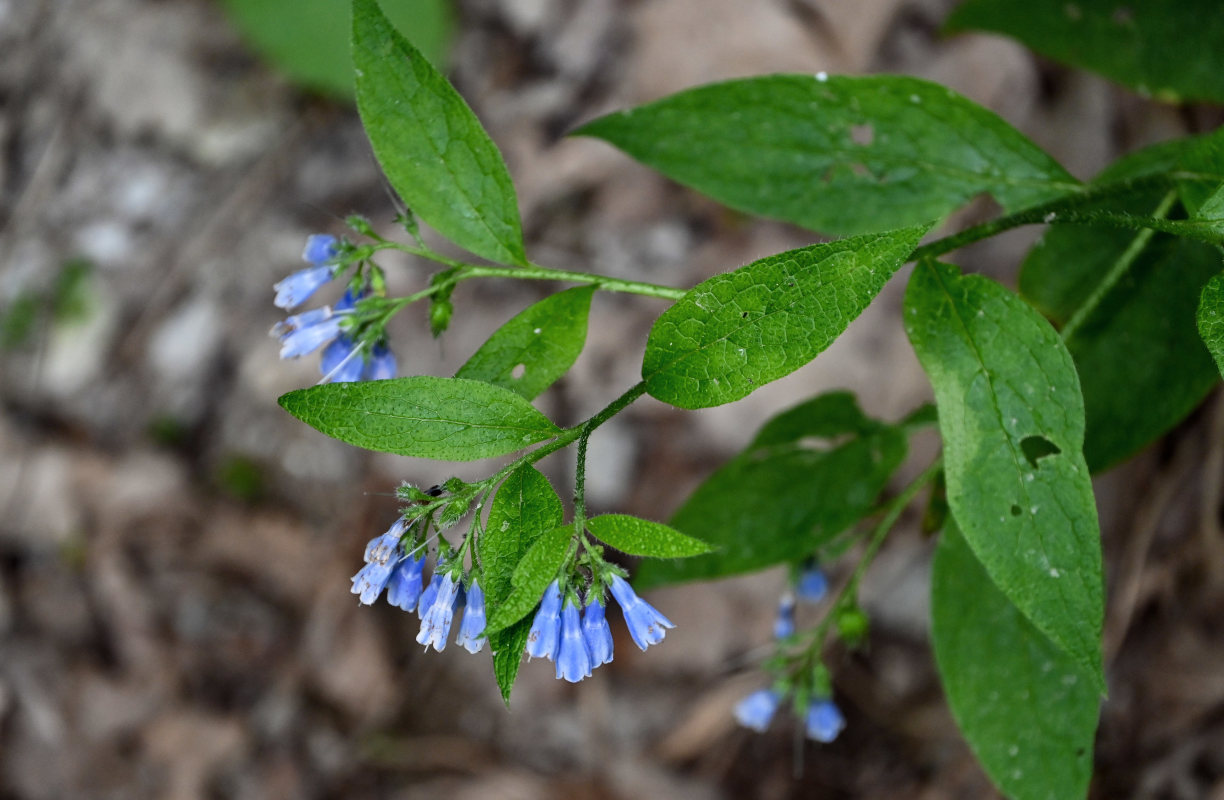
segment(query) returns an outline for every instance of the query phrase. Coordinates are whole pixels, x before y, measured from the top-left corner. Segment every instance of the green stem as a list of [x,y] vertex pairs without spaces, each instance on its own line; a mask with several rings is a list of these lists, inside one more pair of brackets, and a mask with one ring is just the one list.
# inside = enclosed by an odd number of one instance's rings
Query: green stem
[[586,517],[585,492],[585,478],[587,451],[590,433],[592,433],[584,428],[578,439],[574,491],[574,518],[576,527],[580,530],[584,530]]
[[1192,180],[1207,180],[1209,176],[1180,172],[1170,172],[1094,186],[1070,198],[1063,198],[971,227],[960,232],[931,242],[916,249],[910,256],[911,261],[937,257],[1011,229],[1032,224],[1090,224],[1134,230],[1154,229],[1180,235],[1195,235],[1200,228],[1192,221],[1145,217],[1106,211],[1092,210],[1088,207],[1104,199],[1133,192],[1143,188],[1175,187],[1178,182]]
[[583,423],[562,430],[558,436],[550,441],[516,459],[488,478],[476,484],[483,489],[490,489],[519,467],[537,462],[547,456],[567,446],[581,437],[586,436],[628,406],[646,391],[645,382],[639,382]]
[[932,480],[943,467],[942,456],[939,456],[916,478],[887,504],[884,516],[873,530],[869,538],[867,547],[850,579],[835,596],[834,609],[842,603],[843,599],[856,593],[863,577],[885,539],[902,512],[924,487]]
[[[1154,228],[1147,228],[1138,233],[1125,251],[1081,306],[1074,313],[1059,333],[1064,341],[1069,340],[1099,305],[1102,300],[1128,270],[1156,232]],[[1177,195],[1175,191],[1168,191],[1152,214],[1153,218],[1163,218],[1174,204]]]
[[686,294],[686,290],[654,284],[574,271],[553,269],[534,264],[523,267],[511,267],[476,265],[452,259],[427,249],[393,242],[386,242],[376,246],[375,250],[392,249],[429,259],[459,269],[452,284],[476,277],[500,277],[533,280],[548,280],[593,285],[604,291],[635,294],[663,299],[678,300]]
[[883,507],[884,516],[869,535],[867,547],[850,578],[836,593],[825,617],[817,626],[800,660],[802,670],[808,670],[819,658],[828,629],[835,619],[837,612],[847,599],[857,593],[859,585],[878,551],[902,512],[925,486],[934,478],[943,467],[942,455],[935,459],[926,469]]

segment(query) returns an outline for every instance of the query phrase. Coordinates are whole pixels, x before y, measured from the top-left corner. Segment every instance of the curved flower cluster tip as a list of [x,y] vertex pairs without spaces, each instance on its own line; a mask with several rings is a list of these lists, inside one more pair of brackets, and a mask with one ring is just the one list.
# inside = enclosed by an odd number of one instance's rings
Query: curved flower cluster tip
[[[353,316],[358,302],[366,296],[365,290],[360,288],[355,292],[351,286],[334,306],[326,305],[290,316],[272,328],[271,335],[281,341],[280,359],[298,358],[323,348],[320,365],[323,382],[345,382],[394,378],[397,371],[396,359],[381,338],[366,348],[345,329],[345,319]],[[308,238],[302,259],[313,265],[293,273],[272,286],[276,292],[274,305],[289,311],[309,299],[319,289],[334,278],[339,268],[335,263],[343,251],[342,244],[334,235],[316,234]]]

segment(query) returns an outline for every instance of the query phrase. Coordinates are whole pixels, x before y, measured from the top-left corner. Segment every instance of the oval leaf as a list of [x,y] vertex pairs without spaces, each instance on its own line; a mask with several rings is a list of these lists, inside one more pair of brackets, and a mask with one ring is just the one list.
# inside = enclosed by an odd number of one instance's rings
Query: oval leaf
[[511,578],[512,589],[504,601],[492,611],[487,624],[487,634],[492,635],[520,621],[538,605],[545,589],[558,575],[574,539],[574,525],[567,524],[553,529],[541,535],[527,551],[516,567]]
[[992,580],[1013,603],[1101,686],[1102,570],[1098,522],[1088,469],[1082,454],[1084,430],[1083,403],[1071,358],[1054,329],[1032,308],[998,284],[979,276],[961,276],[955,267],[924,261],[915,269],[906,294],[904,315],[908,336],[934,388],[945,451],[947,496],[952,515]]
[[[1061,328],[1080,380],[1086,412],[1085,459],[1094,473],[1124,460],[1172,428],[1200,403],[1220,378],[1191,321],[1202,285],[1222,267],[1218,251],[1210,246],[1158,233],[1076,225],[1051,227],[1025,258],[1018,281],[1021,294]],[[1116,162],[1097,179],[1097,184],[1118,181],[1142,174],[1173,169],[1181,152],[1193,143],[1181,140],[1138,151]],[[1137,188],[1102,203],[1102,207],[1143,215],[1168,208],[1166,187]]]
[[942,534],[933,562],[931,582],[932,642],[947,700],[962,733],[989,776],[1004,794],[1018,800],[1085,797],[1092,772],[1092,753],[1100,701],[1096,689],[1078,664],[1043,635],[994,585],[954,524]]
[[568,371],[582,351],[587,333],[589,310],[595,287],[585,286],[571,289],[552,295],[532,305],[499,328],[457,372],[455,377],[479,380],[509,389],[528,399],[535,397]]
[[280,405],[297,418],[328,435],[364,449],[409,456],[457,461],[465,461],[508,454],[559,434],[559,429],[525,399],[503,388],[472,380],[420,376],[380,381],[328,384],[291,392],[279,398]]
[[1217,274],[1211,278],[1202,291],[1197,314],[1197,323],[1199,332],[1214,360],[1220,373],[1224,375],[1224,274]]
[[606,514],[587,520],[587,529],[606,544],[629,555],[659,558],[680,558],[698,555],[709,552],[712,548],[705,542],[681,533],[668,525],[621,514]]
[[359,113],[375,154],[389,182],[409,207],[422,219],[457,244],[482,257],[502,263],[526,264],[515,190],[502,157],[464,100],[428,60],[391,25],[374,0],[353,0],[353,59],[356,72],[356,96]]
[[1014,37],[1041,54],[1072,65],[1092,70],[1148,95],[1165,101],[1196,100],[1224,101],[1224,75],[1215,59],[1198,55],[1224,52],[1224,23],[1220,23],[1220,5],[1214,0],[1151,0],[1121,4],[1116,0],[967,0],[951,16],[946,24],[951,31],[974,29],[992,31]]
[[[223,0],[223,5],[246,38],[268,58],[298,83],[340,97],[352,98],[354,76],[349,44],[350,0]],[[435,63],[442,63],[453,24],[453,9],[450,0],[395,0],[386,4],[389,20]]]
[[[491,504],[487,523],[477,542],[481,573],[481,584],[484,588],[487,608],[494,611],[511,595],[513,571],[540,536],[560,525],[563,518],[562,503],[546,477],[530,465],[523,465],[510,474],[498,489]],[[520,666],[531,625],[531,619],[520,619],[517,623],[490,633],[488,637],[493,655],[494,671],[503,699],[507,703]]]
[[948,89],[923,80],[898,76],[832,77],[821,75],[772,75],[697,87],[640,107],[598,118],[574,133],[602,138],[667,176],[741,211],[788,221],[818,231],[842,235],[897,228],[941,217],[983,192],[989,192],[1009,212],[1079,191],[1079,184],[1059,164],[1001,118]]
[[[847,406],[841,402],[824,403],[834,418],[820,423],[813,401],[781,414],[763,428],[756,442],[709,477],[671,518],[672,527],[697,536],[717,550],[682,561],[649,561],[641,564],[635,580],[641,588],[743,573],[804,559],[870,512],[890,478],[905,458],[908,440],[900,429],[880,424],[855,434],[852,427],[862,423],[847,417]],[[838,437],[837,447],[828,441],[811,442],[815,438]],[[809,425],[793,425],[805,416]],[[852,434],[848,441],[839,441],[847,432]]]
[[658,319],[650,332],[641,372],[649,395],[685,409],[710,407],[741,399],[762,385],[782,377],[805,365],[830,345],[868,305],[899,266],[904,263],[930,225],[921,225],[887,233],[865,235],[793,250],[762,259],[737,270],[710,278],[693,288]]

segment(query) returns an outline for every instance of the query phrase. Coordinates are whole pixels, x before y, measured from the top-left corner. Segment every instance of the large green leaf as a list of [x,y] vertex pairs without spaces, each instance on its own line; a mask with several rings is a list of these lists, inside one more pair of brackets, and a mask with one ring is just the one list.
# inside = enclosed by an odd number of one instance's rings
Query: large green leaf
[[404,201],[422,219],[457,244],[482,257],[502,263],[526,264],[515,190],[502,157],[464,100],[428,60],[393,28],[374,0],[353,0],[353,47],[358,110],[375,154],[389,182]]
[[1224,51],[1224,15],[1217,0],[1145,0],[1128,3],[1105,0],[967,0],[951,15],[946,25],[953,31],[972,29],[992,31],[1014,37],[1041,54],[1072,65],[1093,70],[1145,94],[1167,101],[1194,100],[1224,101],[1224,67],[1218,55]]
[[650,332],[641,372],[649,395],[682,408],[704,408],[734,401],[808,363],[831,344],[864,309],[913,250],[930,225],[926,224],[885,233],[864,235],[806,247],[767,257],[734,271],[710,278],[693,288],[658,319]]
[[[491,504],[487,524],[479,539],[477,548],[487,608],[496,609],[510,597],[513,571],[534,543],[545,533],[560,526],[563,518],[562,503],[546,477],[529,465],[524,465],[510,474],[498,489]],[[488,635],[493,654],[494,673],[503,697],[507,703],[521,663],[531,622],[529,617]]]
[[564,374],[579,356],[585,343],[590,304],[595,290],[593,286],[575,288],[552,295],[530,306],[497,330],[457,372],[455,377],[479,380],[507,388],[529,399],[534,398]]
[[962,276],[955,267],[924,260],[916,267],[906,293],[904,317],[909,338],[934,388],[945,451],[947,497],[952,514],[979,560],[1006,597],[1103,687],[1101,674],[1102,576],[1099,530],[1089,471],[1082,455],[1084,428],[1083,403],[1072,359],[1054,329],[1031,307],[998,284],[980,276]]
[[1017,800],[1085,797],[1092,772],[1092,753],[1100,700],[1093,681],[1070,656],[1058,648],[1023,615],[993,583],[953,523],[943,533],[934,558],[931,581],[932,644],[948,702],[962,732],[983,767],[1002,792]]
[[804,559],[867,514],[907,453],[907,437],[897,428],[867,421],[845,392],[819,397],[777,416],[763,428],[754,443],[703,482],[671,519],[672,526],[713,546],[716,551],[679,561],[647,561],[640,566],[635,582],[642,587],[726,576]]
[[1217,274],[1211,278],[1201,293],[1200,302],[1197,313],[1197,324],[1199,332],[1221,374],[1224,374],[1224,274]]
[[712,549],[707,543],[684,534],[667,525],[622,514],[607,514],[586,520],[586,528],[605,544],[630,555],[663,558],[683,558],[708,552]]
[[545,589],[556,578],[574,541],[574,528],[572,524],[567,524],[542,533],[530,546],[511,575],[511,590],[502,603],[491,611],[487,625],[487,632],[492,635],[519,622],[538,605]]
[[[1138,232],[1091,226],[1061,226],[1050,228],[1025,258],[1019,278],[1020,292],[1060,328],[1079,374],[1087,416],[1084,456],[1094,472],[1127,458],[1171,428],[1197,406],[1219,378],[1196,332],[1193,317],[1201,287],[1222,265],[1217,249],[1207,245],[1150,231]],[[1095,182],[1101,184],[1174,169],[1187,148],[1197,148],[1204,140],[1181,140],[1136,152],[1109,167]],[[1170,188],[1140,184],[1135,189],[1101,202],[1096,206],[1145,216],[1170,207]]]
[[290,392],[279,399],[280,405],[297,418],[329,436],[369,450],[442,460],[465,461],[507,454],[559,434],[559,429],[524,398],[506,389],[473,380],[420,376],[381,381],[327,384]]
[[880,423],[867,417],[859,407],[853,393],[846,391],[833,391],[812,398],[776,415],[765,423],[754,438],[752,446],[764,446],[797,442],[806,437],[832,438],[844,433],[865,433],[879,429]]
[[990,193],[1009,212],[1079,191],[1079,184],[1061,166],[1001,118],[944,87],[915,78],[892,76],[842,77],[821,75],[776,75],[738,80],[694,88],[640,107],[601,117],[576,130],[576,134],[600,137],[660,172],[741,211],[788,221],[819,231],[841,235],[897,228],[941,217],[980,193]]
[[[254,46],[298,83],[340,97],[352,97],[354,89],[354,78],[349,39],[350,21],[350,0],[221,0],[234,23]],[[442,64],[453,24],[453,13],[451,0],[388,0],[383,7],[390,21],[435,64]]]

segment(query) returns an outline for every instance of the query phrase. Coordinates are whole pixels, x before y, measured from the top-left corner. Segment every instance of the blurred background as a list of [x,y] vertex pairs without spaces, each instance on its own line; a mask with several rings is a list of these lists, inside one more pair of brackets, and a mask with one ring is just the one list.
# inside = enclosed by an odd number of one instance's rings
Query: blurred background
[[[449,465],[359,452],[298,424],[276,406],[277,395],[317,381],[316,361],[279,362],[271,284],[296,268],[308,233],[343,233],[343,216],[362,212],[390,236],[394,209],[345,91],[345,3],[289,4],[198,0],[0,0],[0,798],[733,798],[981,798],[993,792],[958,735],[938,687],[926,634],[929,543],[907,516],[874,566],[864,592],[873,628],[863,651],[830,653],[836,697],[850,725],[833,745],[806,744],[785,714],[762,736],[735,728],[730,711],[737,699],[760,686],[783,571],[656,592],[648,598],[678,625],[661,646],[638,653],[617,621],[617,659],[575,687],[553,679],[551,664],[525,664],[509,711],[501,704],[486,653],[420,653],[416,619],[383,604],[360,609],[348,589],[365,544],[395,517],[394,487],[487,476],[490,464]],[[384,3],[401,27],[442,63],[503,150],[516,181],[529,248],[537,262],[681,286],[814,239],[796,227],[746,218],[670,183],[598,141],[563,138],[580,121],[703,82],[777,71],[910,74],[943,82],[1004,116],[1083,179],[1134,147],[1218,125],[1218,112],[1158,105],[1085,73],[1056,66],[999,37],[939,35],[953,0],[449,0]],[[1219,514],[1224,462],[1224,407],[1218,393],[1167,439],[1098,480],[1110,599],[1106,628],[1110,686],[1098,741],[1095,797],[1224,798],[1224,564]],[[662,520],[769,415],[823,389],[852,388],[869,412],[894,420],[930,397],[898,320],[906,269],[836,345],[810,366],[734,405],[685,414],[644,399],[593,438],[588,495],[594,506]],[[645,333],[663,305],[643,297],[597,296],[588,347],[573,372],[540,402],[562,424],[587,417],[636,380]],[[550,287],[472,281],[459,288],[451,331],[433,341],[422,309],[409,309],[392,327],[402,374],[451,374],[490,332]],[[1039,232],[1029,228],[958,253],[955,260],[1012,284],[1020,258]],[[393,292],[425,283],[427,264],[386,258]],[[543,464],[564,496],[573,467],[557,456]],[[985,201],[955,216],[953,228],[994,213]],[[920,441],[910,475],[933,450]]]

